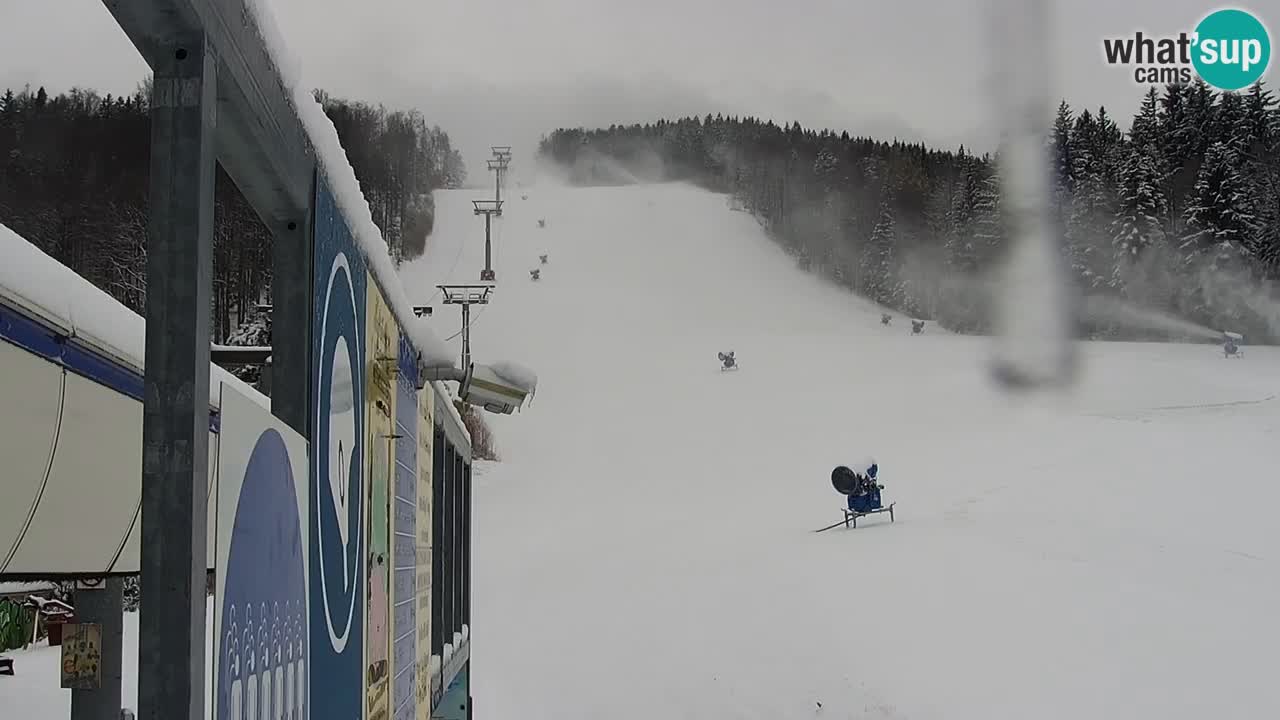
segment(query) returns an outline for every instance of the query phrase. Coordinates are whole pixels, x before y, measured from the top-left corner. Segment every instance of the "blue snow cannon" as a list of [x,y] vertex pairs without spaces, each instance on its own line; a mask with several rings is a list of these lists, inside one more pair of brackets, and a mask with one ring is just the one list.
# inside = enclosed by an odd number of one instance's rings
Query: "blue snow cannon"
[[847,496],[847,506],[851,511],[862,513],[874,511],[883,507],[879,485],[877,481],[878,465],[873,459],[858,466],[863,468],[861,472],[855,471],[846,466],[837,467],[832,474],[832,483],[837,491]]
[[842,525],[848,528],[856,528],[858,519],[864,516],[887,512],[892,523],[894,519],[894,503],[884,504],[881,497],[881,486],[878,481],[878,463],[869,458],[864,462],[854,466],[861,470],[855,470],[847,466],[838,466],[832,471],[831,479],[834,489],[847,498],[846,507],[842,508],[844,520],[816,531],[823,532]]

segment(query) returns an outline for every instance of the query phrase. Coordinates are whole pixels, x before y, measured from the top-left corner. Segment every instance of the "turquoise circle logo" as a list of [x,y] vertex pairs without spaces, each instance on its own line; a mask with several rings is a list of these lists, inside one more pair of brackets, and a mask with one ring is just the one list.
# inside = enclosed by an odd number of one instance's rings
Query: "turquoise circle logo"
[[1237,9],[1222,9],[1207,15],[1196,27],[1192,62],[1199,75],[1208,84],[1221,90],[1234,91],[1244,88],[1259,80],[1268,67],[1271,51],[1270,39],[1266,28],[1258,18],[1248,12]]

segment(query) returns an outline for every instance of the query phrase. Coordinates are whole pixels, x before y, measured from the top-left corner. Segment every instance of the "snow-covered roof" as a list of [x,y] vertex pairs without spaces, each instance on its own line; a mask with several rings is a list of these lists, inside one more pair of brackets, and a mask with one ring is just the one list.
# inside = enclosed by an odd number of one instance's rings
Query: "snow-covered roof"
[[[0,286],[0,302],[10,305],[71,338],[77,343],[139,374],[143,373],[145,354],[145,320],[113,297],[42,251],[7,227],[0,224]],[[216,408],[220,402],[220,383],[228,384],[269,410],[269,399],[219,366],[211,365],[209,405]]]
[[41,582],[11,582],[0,582],[0,596],[27,596],[33,594],[54,590],[56,587],[54,583],[45,581]]
[[536,389],[538,379],[536,373],[532,370],[517,363],[506,361],[493,364],[491,368],[496,375],[528,393],[533,393]]
[[429,367],[453,367],[454,356],[423,319],[417,317],[400,281],[381,232],[373,221],[370,207],[360,188],[356,175],[341,144],[335,127],[303,79],[300,61],[290,53],[272,13],[263,0],[249,0],[248,5],[255,18],[264,44],[285,86],[291,94],[291,100],[332,190],[337,204],[376,282],[398,323],[420,354],[423,363]]

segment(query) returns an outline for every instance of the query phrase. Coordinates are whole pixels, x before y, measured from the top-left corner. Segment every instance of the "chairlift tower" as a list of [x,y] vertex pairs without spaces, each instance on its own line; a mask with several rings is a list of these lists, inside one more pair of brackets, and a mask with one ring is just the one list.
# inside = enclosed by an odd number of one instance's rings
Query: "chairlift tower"
[[478,216],[482,214],[485,218],[485,265],[480,274],[480,281],[485,282],[492,282],[497,279],[491,263],[491,220],[493,216],[502,217],[502,200],[473,200],[474,214]]
[[475,305],[487,305],[491,296],[493,285],[458,284],[460,285],[437,285],[443,295],[443,304],[450,305],[460,305],[462,310],[462,326],[461,330],[462,344],[462,362],[461,367],[464,372],[468,372],[471,364],[470,331],[470,306]]
[[500,155],[487,161],[488,170],[495,172],[495,201],[501,201],[501,191],[503,176],[510,164],[510,159],[509,155]]

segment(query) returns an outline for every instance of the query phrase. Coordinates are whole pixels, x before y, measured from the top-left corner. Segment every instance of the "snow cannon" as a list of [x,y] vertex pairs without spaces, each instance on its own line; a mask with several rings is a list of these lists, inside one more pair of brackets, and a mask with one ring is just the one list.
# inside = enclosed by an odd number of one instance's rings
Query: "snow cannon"
[[814,531],[823,532],[842,525],[847,528],[856,528],[858,519],[866,516],[888,512],[891,522],[895,521],[894,512],[895,503],[884,504],[881,495],[882,485],[877,482],[878,465],[873,458],[868,458],[854,466],[859,470],[846,466],[838,466],[831,472],[831,481],[835,490],[846,497],[846,506],[841,508],[844,520]]
[[1228,331],[1223,331],[1223,343],[1224,357],[1242,357],[1242,352],[1241,348],[1244,338],[1242,334]]
[[855,464],[856,470],[847,466],[838,466],[832,471],[831,478],[833,486],[838,492],[844,495],[853,495],[880,489],[876,481],[878,474],[878,465],[874,458],[867,458]]
[[911,331],[913,335],[917,335],[922,333],[925,325],[925,320],[917,320],[913,319],[911,322],[912,327]]
[[892,318],[891,314],[885,313],[881,315],[881,321],[882,325],[890,325]]
[[547,264],[548,260],[548,256],[547,254],[543,254],[539,256],[540,262],[540,264],[545,265]]
[[537,222],[537,226],[540,228],[544,228],[546,227],[546,223],[545,219],[539,219]]
[[540,279],[540,269],[533,269],[528,272],[530,272],[531,280],[536,281]]
[[737,369],[736,359],[733,350],[726,353],[722,352],[718,353],[718,357],[722,363],[722,371],[733,370]]

